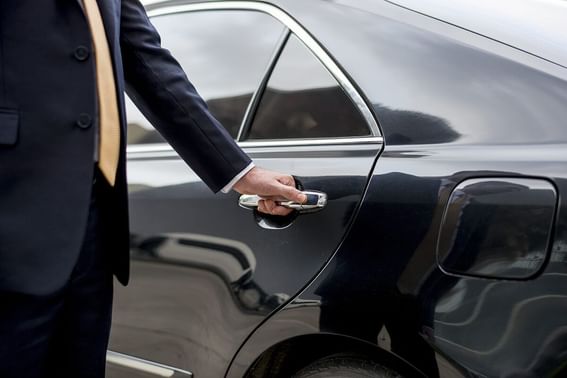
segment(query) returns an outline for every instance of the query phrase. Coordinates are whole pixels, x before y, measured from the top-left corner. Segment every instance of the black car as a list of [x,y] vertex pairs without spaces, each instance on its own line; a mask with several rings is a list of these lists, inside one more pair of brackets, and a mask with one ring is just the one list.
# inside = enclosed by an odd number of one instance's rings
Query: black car
[[371,0],[165,1],[146,1],[148,12],[163,38],[163,44],[177,57],[211,110],[258,165],[295,175],[300,188],[311,193],[310,206],[298,207],[287,217],[265,216],[254,209],[257,198],[234,193],[213,195],[142,116],[130,107],[128,165],[130,187],[132,276],[129,288],[117,287],[113,328],[108,359],[108,377],[361,377],[567,377],[567,58],[567,7],[564,2]]

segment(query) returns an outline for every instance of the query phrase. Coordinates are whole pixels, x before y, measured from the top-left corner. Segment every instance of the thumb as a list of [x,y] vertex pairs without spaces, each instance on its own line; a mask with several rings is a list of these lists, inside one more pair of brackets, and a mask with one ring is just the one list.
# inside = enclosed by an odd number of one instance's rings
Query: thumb
[[291,201],[302,203],[306,202],[307,198],[306,195],[297,189],[295,187],[282,184],[281,183],[280,190],[280,195]]

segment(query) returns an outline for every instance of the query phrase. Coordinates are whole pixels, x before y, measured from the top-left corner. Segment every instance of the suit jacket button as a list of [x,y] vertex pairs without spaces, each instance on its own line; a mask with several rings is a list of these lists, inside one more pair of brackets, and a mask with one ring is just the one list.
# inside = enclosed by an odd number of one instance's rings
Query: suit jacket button
[[76,122],[76,125],[81,128],[84,129],[88,129],[92,124],[92,118],[89,114],[85,113],[81,113],[78,118]]
[[81,46],[76,47],[74,54],[74,57],[79,61],[84,61],[88,59],[90,54],[89,49],[86,47],[81,45]]

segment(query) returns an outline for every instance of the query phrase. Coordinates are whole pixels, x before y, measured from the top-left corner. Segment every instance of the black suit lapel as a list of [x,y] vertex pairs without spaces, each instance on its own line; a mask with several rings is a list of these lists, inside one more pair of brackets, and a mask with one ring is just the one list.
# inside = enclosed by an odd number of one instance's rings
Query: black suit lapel
[[119,1],[113,0],[97,0],[99,8],[103,22],[109,45],[112,55],[114,55],[115,50],[117,41],[116,26],[118,25],[119,21],[120,14]]

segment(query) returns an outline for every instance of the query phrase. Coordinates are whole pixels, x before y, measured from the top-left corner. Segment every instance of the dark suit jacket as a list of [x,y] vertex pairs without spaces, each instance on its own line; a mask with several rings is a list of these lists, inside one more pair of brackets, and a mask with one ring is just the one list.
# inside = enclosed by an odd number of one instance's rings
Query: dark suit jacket
[[[88,25],[78,0],[0,0],[0,290],[14,290],[34,294],[52,293],[66,282],[78,256],[85,229],[92,185],[95,127],[97,121],[94,62]],[[125,133],[124,90],[185,160],[213,191],[218,191],[251,162],[212,116],[176,61],[167,50],[161,48],[159,35],[150,23],[138,0],[98,0],[113,58],[121,118],[122,146],[116,185],[101,202],[105,239],[110,240],[113,270],[122,284],[128,281],[129,238],[125,166]]]

